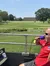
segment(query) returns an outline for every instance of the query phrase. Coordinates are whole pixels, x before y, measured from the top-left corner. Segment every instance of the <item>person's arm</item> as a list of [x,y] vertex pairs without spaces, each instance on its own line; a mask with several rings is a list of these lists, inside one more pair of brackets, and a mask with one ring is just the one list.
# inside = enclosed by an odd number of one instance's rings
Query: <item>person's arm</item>
[[40,38],[39,37],[35,37],[36,43],[36,45],[40,45]]
[[44,46],[46,42],[45,40],[45,36],[40,36],[35,38],[36,40],[36,45],[39,45]]
[[50,61],[50,52],[48,56],[48,61]]

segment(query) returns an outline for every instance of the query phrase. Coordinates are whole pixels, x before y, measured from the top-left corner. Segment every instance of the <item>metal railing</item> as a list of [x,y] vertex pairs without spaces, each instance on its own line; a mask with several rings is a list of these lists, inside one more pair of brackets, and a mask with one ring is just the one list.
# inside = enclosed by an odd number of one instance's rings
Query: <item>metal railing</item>
[[[40,36],[42,34],[22,34],[10,33],[0,33],[0,35],[9,36],[24,36],[25,38],[25,43],[21,43],[13,42],[0,42],[0,44],[14,44],[21,45],[25,45],[25,49],[24,47],[25,50],[25,53],[27,53],[27,46],[30,45],[31,45],[31,43],[27,43],[27,37],[30,36]],[[35,45],[37,44],[32,44]]]

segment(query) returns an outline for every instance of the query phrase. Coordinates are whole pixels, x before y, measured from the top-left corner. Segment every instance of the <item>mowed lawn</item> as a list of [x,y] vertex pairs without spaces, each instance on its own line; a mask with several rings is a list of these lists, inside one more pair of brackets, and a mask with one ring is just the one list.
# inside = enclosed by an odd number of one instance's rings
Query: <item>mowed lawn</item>
[[5,23],[1,25],[0,24],[0,29],[7,29],[11,28],[9,29],[16,28],[38,28],[36,27],[41,28],[45,28],[50,27],[50,23],[49,25],[46,21],[45,23],[41,22],[37,21],[39,22],[35,21],[37,22],[31,21],[10,21],[6,23]]
[[[28,29],[27,33],[26,31],[24,32],[16,32],[16,34],[44,34],[44,30],[43,32],[41,31],[46,29],[46,28],[50,27],[50,24],[46,23],[48,22],[42,23],[44,22],[40,22],[26,21],[10,21],[10,22],[2,24],[1,26],[0,24],[0,29],[12,29],[13,28],[20,29],[25,28],[23,29]],[[24,43],[25,41],[25,37],[23,36],[6,36],[0,35],[0,42],[11,42]],[[7,52],[24,52],[26,48],[25,49],[25,45],[14,45],[4,44],[0,44],[0,48],[4,47],[5,48]],[[27,50],[28,52],[31,51],[33,53],[39,52],[38,53],[40,52],[40,46],[32,46],[31,50],[30,51],[30,46],[27,46]],[[31,43],[32,41],[33,38],[34,40],[34,36],[28,36],[27,41],[29,43]],[[32,43],[32,44],[33,44],[34,43]]]

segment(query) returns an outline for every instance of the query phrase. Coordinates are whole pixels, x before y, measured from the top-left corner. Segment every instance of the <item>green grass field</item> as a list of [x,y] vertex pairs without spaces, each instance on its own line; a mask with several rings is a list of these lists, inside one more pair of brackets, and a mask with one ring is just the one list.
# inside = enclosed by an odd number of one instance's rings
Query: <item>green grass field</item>
[[45,23],[41,22],[27,21],[16,21],[18,22],[14,21],[10,21],[10,22],[5,23],[1,25],[0,24],[0,29],[4,29],[2,28],[6,29],[11,28],[9,29],[14,28],[33,28],[37,27],[40,28],[44,28],[42,27],[47,28],[49,26],[50,26],[50,24],[48,24],[46,21]]
[[[18,22],[14,21],[10,21],[10,22],[2,24],[1,26],[0,24],[0,28],[1,30],[4,29],[8,29],[17,28],[18,29],[27,28],[28,29],[27,33],[26,31],[22,32],[14,32],[17,34],[44,34],[44,31],[43,32],[40,30],[45,30],[46,28],[50,27],[50,24],[46,23],[48,22],[42,23],[44,22],[40,22],[26,21],[16,21]],[[23,36],[6,36],[0,35],[0,42],[15,42],[24,43],[25,41],[25,37]],[[25,46],[17,45],[12,45],[4,44],[0,44],[0,48],[4,47],[5,48],[7,52],[21,52],[25,51]],[[32,46],[31,52],[34,53],[39,52],[40,51],[40,47],[38,46]],[[27,42],[30,43],[31,43],[32,39],[34,39],[34,37],[32,36],[30,36],[27,38]],[[28,52],[30,48],[30,47],[29,45],[27,48]],[[36,30],[38,31],[33,31]]]

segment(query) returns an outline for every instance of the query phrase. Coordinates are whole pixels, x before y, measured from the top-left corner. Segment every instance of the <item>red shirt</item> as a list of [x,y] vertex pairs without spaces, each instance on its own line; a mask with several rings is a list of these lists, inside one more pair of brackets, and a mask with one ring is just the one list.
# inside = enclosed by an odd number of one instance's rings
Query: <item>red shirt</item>
[[50,62],[49,65],[48,64],[48,56],[50,52],[50,43],[48,43],[44,40],[40,40],[39,43],[42,47],[40,52],[38,56],[36,57],[35,62],[36,66],[46,66],[50,66]]

